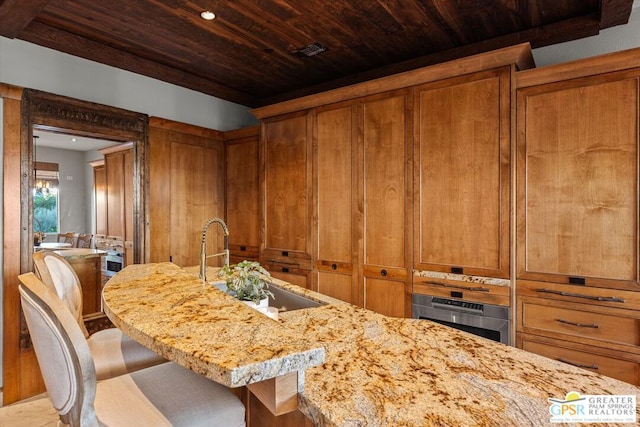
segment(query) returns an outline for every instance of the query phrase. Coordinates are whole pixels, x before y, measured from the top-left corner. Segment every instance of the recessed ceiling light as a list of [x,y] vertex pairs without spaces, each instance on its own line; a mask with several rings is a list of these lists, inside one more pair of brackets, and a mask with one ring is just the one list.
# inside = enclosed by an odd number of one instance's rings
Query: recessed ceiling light
[[76,142],[77,141],[76,138],[72,138],[71,140],[72,142]]
[[204,19],[207,20],[211,20],[215,19],[216,15],[212,12],[207,10],[208,11],[205,11],[201,12],[200,16]]

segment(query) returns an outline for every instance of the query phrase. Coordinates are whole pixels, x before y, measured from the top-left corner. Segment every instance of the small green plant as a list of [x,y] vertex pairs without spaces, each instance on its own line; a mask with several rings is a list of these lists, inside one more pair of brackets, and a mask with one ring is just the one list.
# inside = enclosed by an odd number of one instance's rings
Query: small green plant
[[269,291],[267,282],[271,277],[268,271],[262,267],[259,263],[246,260],[234,265],[225,265],[218,271],[217,276],[225,280],[228,291],[238,299],[245,301],[251,301],[258,305],[261,299],[268,297],[274,298],[273,294]]

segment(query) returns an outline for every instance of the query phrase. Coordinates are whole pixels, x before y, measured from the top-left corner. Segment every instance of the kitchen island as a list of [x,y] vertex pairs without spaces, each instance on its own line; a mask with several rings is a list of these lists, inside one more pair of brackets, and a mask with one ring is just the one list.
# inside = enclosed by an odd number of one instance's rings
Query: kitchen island
[[70,249],[55,250],[52,252],[62,257],[69,263],[76,273],[80,282],[82,287],[83,305],[83,312],[88,330],[92,333],[101,328],[101,324],[106,320],[102,312],[101,303],[101,294],[102,286],[104,282],[102,278],[102,259],[107,255],[106,251],[96,249],[84,248],[68,248]]
[[[206,360],[236,366],[245,374],[257,366],[256,358],[268,358],[283,352],[297,360],[297,369],[304,372],[300,377],[298,408],[317,426],[427,426],[431,425],[534,426],[550,425],[549,398],[563,400],[570,391],[585,395],[640,395],[640,390],[635,386],[425,320],[392,318],[377,314],[274,279],[274,284],[315,299],[325,300],[328,304],[313,308],[282,312],[277,322],[258,313],[213,287],[203,286],[196,276],[169,263],[129,266],[109,281],[104,291],[105,309],[114,323],[135,339],[178,363],[183,362],[186,352],[194,350],[196,332],[191,324],[207,329],[209,324],[218,323],[218,333],[206,334],[211,353],[200,356]],[[245,375],[233,384],[216,369],[209,377],[224,384],[234,386],[279,375],[283,367],[265,364],[265,372],[253,372],[255,379]],[[156,330],[158,323],[148,319],[151,305],[157,310],[175,314],[175,322]],[[107,303],[119,298],[117,312],[113,312]],[[202,366],[192,366],[194,370],[206,375]],[[301,351],[299,360],[294,358],[296,347]],[[252,332],[256,330],[263,334],[261,341]],[[234,333],[224,333],[231,327]]]

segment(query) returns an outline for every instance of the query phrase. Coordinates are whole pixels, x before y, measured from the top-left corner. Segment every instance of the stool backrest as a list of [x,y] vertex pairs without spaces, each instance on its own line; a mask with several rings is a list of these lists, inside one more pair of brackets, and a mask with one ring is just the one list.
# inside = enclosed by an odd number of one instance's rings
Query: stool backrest
[[90,336],[84,324],[82,312],[83,308],[81,283],[73,267],[61,256],[49,251],[41,251],[33,254],[33,262],[35,272],[40,279],[50,290],[54,291],[65,304],[76,320],[85,337]]
[[67,243],[71,244],[72,247],[75,246],[75,240],[77,239],[78,235],[77,233],[69,232],[67,233],[59,233],[58,236],[58,242],[61,243]]
[[92,237],[94,237],[90,234],[79,234],[78,239],[77,237],[76,247],[79,248],[91,248],[92,244]]
[[74,426],[98,426],[94,405],[96,384],[94,363],[87,342],[70,311],[58,296],[44,285],[32,272],[18,276],[20,282],[19,291],[26,321],[50,400],[64,423]]

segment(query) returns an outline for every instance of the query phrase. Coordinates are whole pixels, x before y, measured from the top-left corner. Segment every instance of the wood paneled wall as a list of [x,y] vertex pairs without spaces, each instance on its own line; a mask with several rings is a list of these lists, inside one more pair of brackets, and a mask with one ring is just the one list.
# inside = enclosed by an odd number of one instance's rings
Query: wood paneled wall
[[[202,228],[208,219],[214,217],[225,218],[224,194],[225,190],[224,142],[222,133],[214,130],[158,118],[151,118],[149,131],[150,139],[149,174],[149,247],[148,262],[172,261],[181,266],[194,266],[199,264],[199,259]],[[219,253],[223,247],[222,233],[212,228],[207,238],[207,254]],[[214,258],[211,265],[216,265]]]

